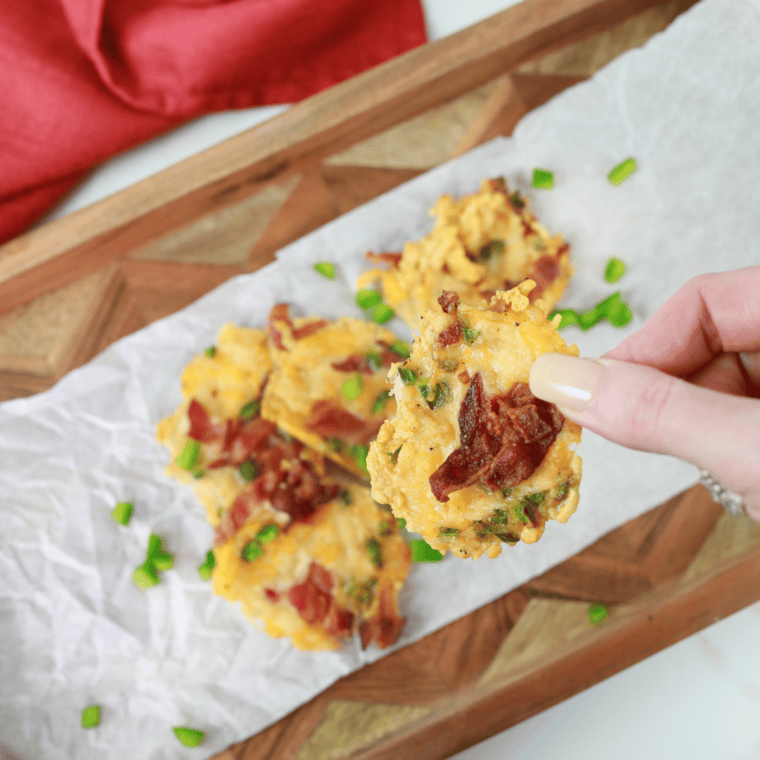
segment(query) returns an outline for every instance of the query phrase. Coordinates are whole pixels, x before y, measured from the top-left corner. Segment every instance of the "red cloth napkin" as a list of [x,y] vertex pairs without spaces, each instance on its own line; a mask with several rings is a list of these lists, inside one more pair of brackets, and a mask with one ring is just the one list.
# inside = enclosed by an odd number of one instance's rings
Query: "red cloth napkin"
[[95,164],[205,112],[297,101],[419,45],[427,39],[419,0],[26,0],[3,2],[0,30],[0,243],[22,232],[86,175]]

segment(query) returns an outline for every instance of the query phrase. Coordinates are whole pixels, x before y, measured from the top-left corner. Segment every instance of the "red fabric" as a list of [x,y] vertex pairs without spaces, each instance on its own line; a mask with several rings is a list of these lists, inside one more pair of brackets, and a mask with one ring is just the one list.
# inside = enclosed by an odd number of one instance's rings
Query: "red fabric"
[[4,3],[0,21],[0,57],[2,105],[0,112],[0,243],[18,234],[85,176],[93,165],[203,113],[298,101],[425,42],[425,29],[420,0],[124,0],[25,0]]

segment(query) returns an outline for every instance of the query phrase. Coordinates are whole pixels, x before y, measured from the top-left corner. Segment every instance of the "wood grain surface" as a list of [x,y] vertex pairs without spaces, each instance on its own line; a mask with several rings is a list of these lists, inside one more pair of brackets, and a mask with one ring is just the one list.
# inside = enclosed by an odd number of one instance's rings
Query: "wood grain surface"
[[[41,391],[120,337],[180,309],[229,278],[268,263],[280,247],[407,180],[497,135],[508,135],[523,115],[662,29],[692,3],[613,0],[530,0],[470,29],[413,52],[302,103],[279,117],[93,206],[28,233],[0,249],[0,395],[4,400]],[[350,675],[267,729],[217,755],[216,760],[438,759],[446,757],[568,697],[760,598],[760,526],[744,518],[730,518],[697,486],[610,533],[574,557],[476,611]],[[593,601],[609,605],[610,616],[595,627],[586,614]]]

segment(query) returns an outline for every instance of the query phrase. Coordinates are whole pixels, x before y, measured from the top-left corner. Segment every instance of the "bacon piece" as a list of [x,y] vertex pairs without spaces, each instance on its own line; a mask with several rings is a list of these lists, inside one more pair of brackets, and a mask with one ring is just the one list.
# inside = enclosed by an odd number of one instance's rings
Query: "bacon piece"
[[305,426],[323,438],[336,437],[349,443],[366,443],[376,435],[382,423],[375,421],[368,421],[337,405],[331,401],[322,399],[314,402]]
[[460,302],[460,295],[454,291],[444,290],[437,300],[443,311],[448,314],[456,315],[458,306]]
[[206,408],[199,402],[195,399],[192,399],[188,408],[188,415],[190,423],[189,437],[200,442],[211,442],[220,438],[222,434],[223,426],[213,424]]
[[365,258],[377,264],[387,264],[394,268],[398,268],[402,257],[402,252],[385,252],[377,253],[370,251],[365,254]]
[[559,274],[560,268],[558,257],[548,255],[544,255],[537,260],[533,265],[528,277],[536,282],[536,286],[529,295],[531,303],[536,299],[549,287]]
[[248,487],[240,492],[231,506],[223,513],[221,521],[215,530],[215,544],[223,543],[234,535],[244,524],[257,500],[253,492]]
[[527,237],[529,235],[534,233],[534,230],[528,221],[523,217],[521,217],[521,221],[523,228],[523,237]]
[[[359,372],[364,375],[369,376],[373,375],[374,371],[368,362],[367,357],[359,354],[355,354],[346,358],[340,362],[331,363],[332,368],[338,371],[350,373],[353,372]],[[397,358],[392,360],[397,362]],[[384,349],[383,356],[386,354]]]
[[278,321],[286,322],[292,330],[292,324],[289,313],[289,306],[284,303],[277,303],[271,310],[268,316],[267,323],[270,336],[275,347],[281,350],[286,350],[282,340],[282,334],[279,329],[275,327],[275,322]]
[[378,611],[372,617],[364,620],[360,626],[360,632],[362,648],[366,649],[369,644],[373,642],[381,649],[387,648],[396,642],[406,621],[403,617],[399,616],[394,605],[392,589],[388,586],[383,586],[380,591]]
[[267,588],[263,589],[265,595],[268,600],[274,603],[279,602],[281,598],[281,594],[274,590]]
[[323,623],[324,627],[328,634],[340,638],[351,635],[354,621],[354,614],[349,610],[339,607],[334,601]]
[[462,384],[467,384],[471,382],[471,377],[466,369],[456,375]]
[[322,319],[317,321],[305,324],[298,328],[293,329],[292,332],[293,338],[297,340],[302,339],[324,328],[328,324],[327,320]]
[[456,320],[450,324],[439,333],[437,340],[438,344],[443,347],[455,344],[461,340],[464,336],[462,325],[458,319],[454,319]]
[[[330,592],[332,585],[332,578],[328,571],[312,561],[307,578],[304,582],[292,587],[287,593],[288,599],[307,623],[311,625],[322,623],[327,615],[334,601]],[[329,586],[325,589],[325,573],[329,579]]]
[[513,487],[532,475],[543,459],[564,424],[564,419],[555,406],[534,397],[525,383],[517,383],[506,395],[487,398],[480,373],[476,373],[459,410],[460,447],[451,453],[444,462],[430,477],[431,490],[438,501],[447,502],[450,493],[480,482],[493,489]]

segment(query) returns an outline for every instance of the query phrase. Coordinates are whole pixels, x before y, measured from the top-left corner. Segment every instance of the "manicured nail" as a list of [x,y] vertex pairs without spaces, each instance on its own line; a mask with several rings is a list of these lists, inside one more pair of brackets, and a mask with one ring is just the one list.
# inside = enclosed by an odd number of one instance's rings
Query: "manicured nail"
[[537,358],[531,370],[529,383],[531,392],[536,396],[546,401],[575,412],[582,412],[589,406],[605,370],[604,365],[597,360],[582,358],[564,354],[543,354]]

